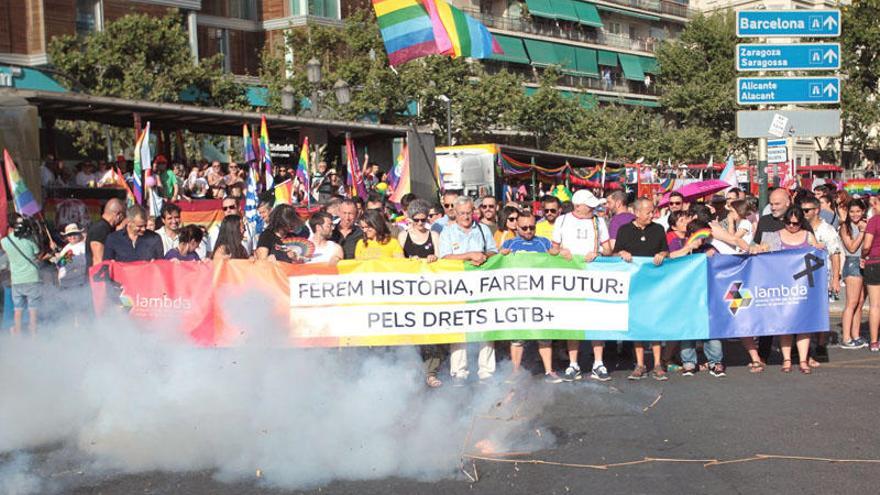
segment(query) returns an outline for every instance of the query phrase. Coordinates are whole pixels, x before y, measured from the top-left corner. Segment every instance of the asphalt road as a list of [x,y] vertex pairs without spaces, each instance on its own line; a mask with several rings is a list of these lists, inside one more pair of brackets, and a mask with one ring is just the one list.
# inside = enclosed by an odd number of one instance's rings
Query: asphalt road
[[[48,473],[57,492],[79,494],[194,494],[231,495],[292,493],[350,494],[447,493],[562,494],[570,493],[741,494],[875,493],[880,479],[880,431],[875,426],[880,389],[876,386],[880,372],[880,357],[865,350],[850,351],[831,349],[831,360],[809,375],[780,373],[778,362],[760,374],[749,374],[738,342],[725,342],[728,377],[716,379],[705,372],[689,378],[674,374],[668,382],[627,382],[624,368],[613,370],[610,383],[580,382],[546,386],[536,378],[516,385],[500,384],[493,390],[502,398],[514,396],[476,421],[466,450],[481,456],[474,444],[499,428],[507,428],[508,450],[528,450],[527,443],[543,443],[547,446],[521,455],[498,457],[509,462],[467,458],[465,467],[476,481],[457,471],[432,482],[394,478],[365,481],[337,481],[297,492],[268,487],[262,477],[228,484],[215,479],[212,472],[90,476],[75,469]],[[529,399],[543,394],[547,387],[554,387],[547,406],[539,413],[530,410]],[[786,458],[755,458],[761,455],[866,460],[873,462],[834,462]],[[464,390],[445,388],[439,393],[459,394],[488,393],[476,385]],[[531,460],[594,466],[599,468],[530,463]],[[649,458],[667,459],[620,465]]]

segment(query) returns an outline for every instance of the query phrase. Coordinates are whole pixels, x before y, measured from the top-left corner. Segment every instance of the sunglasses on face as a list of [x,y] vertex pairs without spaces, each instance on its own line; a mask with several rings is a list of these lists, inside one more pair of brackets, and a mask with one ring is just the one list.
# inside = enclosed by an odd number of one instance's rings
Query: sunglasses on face
[[683,204],[682,202],[669,202],[669,205],[672,206],[679,206]]
[[442,213],[436,212],[429,212],[428,215],[431,216],[437,216],[442,215]]
[[545,208],[544,210],[545,214],[549,213],[550,214],[554,214],[558,212],[558,209],[552,208],[554,209],[549,208]]
[[496,207],[495,205],[480,205],[480,209],[492,209]]
[[518,217],[508,217],[507,220],[507,222],[514,222],[518,220]]
[[809,212],[817,209],[817,207],[811,207],[809,208],[802,208],[802,211],[807,212]]
[[789,221],[784,225],[791,227],[800,227],[800,223],[798,221],[794,221],[794,222]]
[[237,207],[233,205],[231,206],[223,206],[222,209],[224,211],[231,211],[236,210]]
[[519,230],[525,231],[527,232],[536,230],[534,225],[527,225],[525,226],[518,226]]
[[444,208],[449,209],[453,207],[454,205],[451,203],[444,203],[443,206]]
[[428,219],[423,217],[421,218],[414,218],[411,220],[415,223],[425,223],[427,220]]

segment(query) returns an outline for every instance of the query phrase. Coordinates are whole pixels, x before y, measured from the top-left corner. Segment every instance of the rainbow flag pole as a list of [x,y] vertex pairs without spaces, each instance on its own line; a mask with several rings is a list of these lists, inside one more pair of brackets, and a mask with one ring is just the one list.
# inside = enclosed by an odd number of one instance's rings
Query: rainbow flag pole
[[270,152],[268,131],[265,114],[261,119],[261,125],[259,141],[260,141],[260,150],[262,161],[264,165],[266,190],[272,189],[274,185],[273,170],[273,165]]
[[[26,216],[30,216],[37,215],[42,210],[36,199],[30,191],[21,176],[8,150],[4,148],[4,168],[6,180],[10,187],[15,210],[20,214]],[[5,235],[5,231],[1,234]]]

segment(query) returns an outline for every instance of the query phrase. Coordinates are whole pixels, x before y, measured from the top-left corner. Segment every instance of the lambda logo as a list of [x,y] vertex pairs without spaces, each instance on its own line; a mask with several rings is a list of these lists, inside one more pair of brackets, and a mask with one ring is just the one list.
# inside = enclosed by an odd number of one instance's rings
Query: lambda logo
[[748,307],[752,304],[753,300],[751,292],[747,289],[742,287],[743,283],[740,281],[731,283],[723,299],[728,302],[728,307],[731,314],[735,316],[737,312]]

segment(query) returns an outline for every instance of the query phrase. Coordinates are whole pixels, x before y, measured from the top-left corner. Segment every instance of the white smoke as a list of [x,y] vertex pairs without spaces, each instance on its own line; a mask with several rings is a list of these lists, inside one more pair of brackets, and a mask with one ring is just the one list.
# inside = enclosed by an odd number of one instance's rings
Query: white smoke
[[[36,337],[0,337],[0,493],[43,493],[49,491],[45,482],[59,468],[117,473],[211,470],[221,481],[253,480],[273,486],[300,488],[324,484],[332,480],[376,479],[391,476],[434,479],[457,476],[461,454],[482,437],[490,438],[494,451],[535,449],[545,445],[551,438],[524,438],[522,432],[535,430],[527,424],[550,400],[551,387],[528,383],[518,386],[512,395],[510,385],[427,390],[416,347],[361,349],[288,349],[264,345],[276,342],[284,327],[252,317],[261,312],[248,297],[249,310],[230,313],[249,315],[246,346],[224,349],[196,348],[185,339],[162,332],[159,324],[146,331],[123,317],[92,321],[77,328],[68,320],[40,330]],[[21,456],[37,449],[64,458],[34,468],[31,458]],[[494,415],[517,418],[482,425],[466,447],[465,442],[478,417]]]

